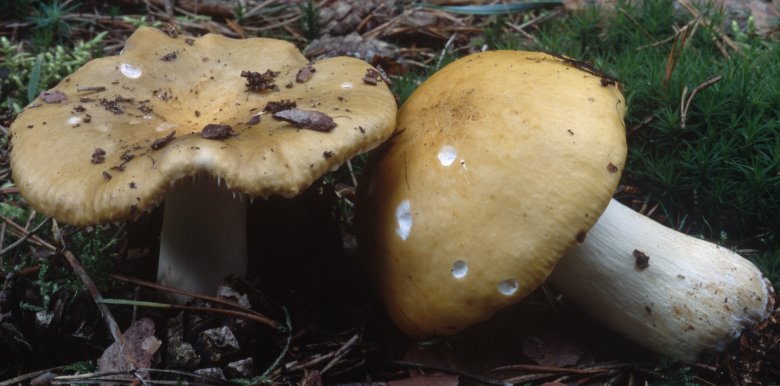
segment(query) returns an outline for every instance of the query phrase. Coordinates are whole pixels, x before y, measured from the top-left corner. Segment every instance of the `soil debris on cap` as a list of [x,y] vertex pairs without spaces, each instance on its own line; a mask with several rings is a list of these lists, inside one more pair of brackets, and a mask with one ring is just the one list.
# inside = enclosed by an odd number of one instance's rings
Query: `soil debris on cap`
[[368,68],[365,74],[363,79],[364,83],[371,85],[377,85],[379,81],[380,77],[380,73],[376,69],[370,68]]
[[601,86],[617,85],[619,82],[619,80],[594,67],[594,66],[588,63],[580,61],[558,54],[544,51],[545,53],[554,57],[564,62],[565,64],[598,77],[601,78],[600,81]]
[[310,64],[305,67],[301,68],[296,75],[296,82],[299,83],[303,83],[309,80],[313,75],[316,70],[313,66],[313,65]]
[[284,110],[273,114],[273,118],[291,123],[297,128],[302,128],[324,132],[328,132],[335,128],[336,124],[331,117],[324,113],[317,111],[302,110],[295,108]]
[[201,137],[207,139],[213,139],[215,140],[220,139],[224,139],[236,135],[231,126],[222,124],[208,124],[201,130]]
[[47,90],[49,91],[44,91],[40,93],[39,97],[46,103],[50,104],[61,103],[67,103],[67,98],[66,94],[58,90]]
[[122,153],[121,153],[119,157],[122,162],[121,163],[117,165],[112,167],[111,170],[124,171],[125,169],[126,164],[130,162],[135,156],[134,154],[130,153],[130,150],[126,150]]
[[113,100],[109,100],[104,98],[100,100],[100,105],[104,107],[107,111],[111,112],[116,115],[120,115],[124,113],[124,111],[121,107],[119,97]]
[[177,55],[176,51],[173,51],[161,57],[161,60],[167,62],[173,61],[177,59]]
[[142,113],[146,115],[150,115],[154,112],[152,107],[149,106],[145,104],[140,104],[142,105],[138,106],[138,110]]
[[297,107],[296,102],[289,100],[282,100],[278,101],[269,101],[263,109],[264,112],[276,113],[285,110],[293,109]]
[[260,123],[261,121],[261,115],[259,114],[255,114],[245,123],[248,125],[255,125]]
[[120,159],[123,161],[127,162],[131,160],[135,157],[135,155],[129,152],[131,151],[127,150],[121,154],[120,155]]
[[255,92],[274,91],[278,91],[279,89],[275,82],[275,78],[279,73],[269,69],[264,73],[243,70],[239,75],[247,79],[246,86],[247,90]]
[[[162,27],[161,30],[167,35],[172,38],[176,38],[178,35],[178,33],[176,29],[176,25],[172,23],[168,23]],[[193,39],[188,39],[191,40]]]
[[152,142],[151,147],[154,150],[158,150],[162,148],[172,141],[174,138],[176,133],[177,132],[173,131],[164,137],[156,139]]
[[91,157],[91,163],[95,164],[99,164],[105,162],[105,158],[106,152],[104,149],[100,148],[96,148],[93,153]]

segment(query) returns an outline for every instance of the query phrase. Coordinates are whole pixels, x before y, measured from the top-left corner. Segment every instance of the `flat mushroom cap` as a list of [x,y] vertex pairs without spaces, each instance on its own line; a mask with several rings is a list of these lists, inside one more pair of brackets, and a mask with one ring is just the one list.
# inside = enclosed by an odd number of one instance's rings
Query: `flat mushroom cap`
[[[329,170],[334,169],[354,155],[377,146],[390,135],[394,127],[396,108],[394,97],[383,82],[363,81],[367,73],[375,71],[370,65],[358,59],[341,57],[310,64],[292,44],[280,40],[257,38],[238,40],[210,34],[197,38],[183,36],[173,37],[153,28],[140,28],[128,39],[121,55],[90,61],[24,110],[11,127],[12,137],[11,163],[16,183],[23,196],[38,210],[69,223],[82,225],[128,218],[159,203],[175,181],[198,174],[209,174],[223,179],[230,189],[256,197],[293,196]],[[271,112],[262,113],[269,102],[288,110],[294,102],[305,118],[316,118],[312,124],[296,127],[293,123],[273,118]],[[255,91],[247,89],[253,72]]]
[[618,182],[626,155],[624,118],[625,102],[615,82],[588,68],[585,72],[577,62],[542,53],[511,51],[497,51],[471,55],[450,64],[425,81],[399,109],[396,134],[384,149],[359,193],[358,226],[360,249],[377,282],[388,313],[399,327],[412,336],[452,334],[482,320],[530,293],[546,279],[563,252],[586,234],[606,206]]

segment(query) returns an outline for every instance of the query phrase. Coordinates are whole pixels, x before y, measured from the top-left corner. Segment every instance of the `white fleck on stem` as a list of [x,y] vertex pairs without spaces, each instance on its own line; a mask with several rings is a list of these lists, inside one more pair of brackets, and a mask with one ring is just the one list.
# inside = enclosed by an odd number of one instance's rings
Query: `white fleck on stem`
[[[226,188],[217,186],[212,178],[204,177],[196,177],[193,183],[179,183],[169,191],[166,197],[158,269],[158,282],[164,285],[208,295],[214,295],[220,281],[230,274],[242,276],[246,273],[247,257],[246,234],[246,219],[247,205],[246,200],[234,199],[234,193]],[[187,299],[175,298],[180,302]]]
[[746,327],[760,322],[767,318],[773,307],[773,289],[757,267],[745,258],[726,248],[689,236],[666,227],[613,200],[588,234],[583,242],[570,249],[556,267],[551,277],[554,284],[565,296],[598,319],[634,341],[656,352],[681,360],[693,360],[704,351],[720,351],[737,338]]

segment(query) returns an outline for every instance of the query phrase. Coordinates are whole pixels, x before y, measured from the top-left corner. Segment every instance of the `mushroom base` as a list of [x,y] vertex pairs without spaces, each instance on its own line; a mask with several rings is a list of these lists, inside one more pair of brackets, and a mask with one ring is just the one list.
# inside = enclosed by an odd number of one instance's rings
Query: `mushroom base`
[[[198,175],[194,180],[180,181],[167,194],[165,203],[158,268],[158,283],[170,287],[202,294],[213,295],[216,291],[218,284],[228,275],[245,275],[247,263],[246,222],[247,202],[246,198],[219,185],[216,179]],[[181,303],[185,299],[180,297],[173,298]]]

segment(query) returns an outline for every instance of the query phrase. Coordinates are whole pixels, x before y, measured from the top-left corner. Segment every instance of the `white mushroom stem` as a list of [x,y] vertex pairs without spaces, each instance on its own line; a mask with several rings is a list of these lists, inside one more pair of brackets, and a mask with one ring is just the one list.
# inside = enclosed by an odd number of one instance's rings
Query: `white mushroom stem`
[[[217,184],[213,179],[200,176],[191,181],[181,181],[168,192],[165,203],[158,268],[158,283],[168,286],[208,295],[214,295],[220,281],[230,274],[245,275],[247,262],[246,223],[247,202],[245,198]],[[186,300],[178,296],[179,301]]]
[[[773,290],[766,278],[750,261],[726,248],[672,230],[612,200],[607,209],[587,235],[585,241],[570,249],[556,267],[551,277],[553,282],[563,295],[591,314],[630,339],[655,352],[681,360],[692,360],[705,351],[721,351],[739,336],[745,328],[767,318],[773,307]],[[648,266],[641,268],[642,253],[648,257]]]

